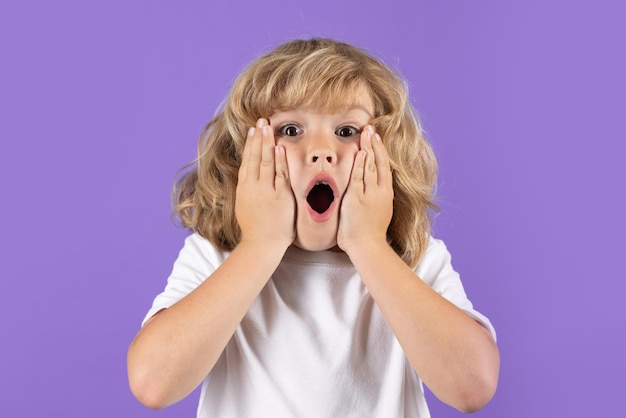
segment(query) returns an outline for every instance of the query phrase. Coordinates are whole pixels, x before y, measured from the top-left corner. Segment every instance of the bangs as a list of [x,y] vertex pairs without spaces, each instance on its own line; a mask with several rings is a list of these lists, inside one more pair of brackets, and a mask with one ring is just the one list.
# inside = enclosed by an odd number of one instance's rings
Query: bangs
[[275,91],[269,101],[269,110],[273,113],[277,111],[284,111],[299,108],[311,109],[323,113],[335,113],[348,106],[363,102],[363,94],[372,97],[371,91],[366,83],[359,78],[354,77],[345,79],[329,78],[331,79],[290,80],[282,89]]
[[350,56],[340,53],[334,48],[323,48],[317,51],[283,56],[279,58],[275,56],[261,58],[256,67],[252,69],[250,88],[245,96],[247,103],[243,106],[255,113],[255,117],[267,117],[276,112],[302,108],[312,109],[327,113],[333,113],[345,106],[363,102],[363,94],[373,99],[372,91],[365,73],[366,64],[363,56]]

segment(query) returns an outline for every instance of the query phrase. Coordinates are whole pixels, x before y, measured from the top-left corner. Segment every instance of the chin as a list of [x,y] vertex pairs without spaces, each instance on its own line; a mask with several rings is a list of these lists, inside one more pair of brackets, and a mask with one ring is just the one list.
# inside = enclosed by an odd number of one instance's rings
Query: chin
[[316,237],[316,239],[302,239],[297,235],[294,244],[295,246],[301,249],[314,252],[317,251],[324,251],[333,249],[337,248],[336,233],[335,236],[330,239],[320,239],[320,237]]
[[[339,203],[334,197],[325,199],[319,197],[315,198],[309,197],[309,199],[317,203],[312,207],[309,202],[299,205],[298,209],[296,225],[296,237],[294,241],[294,245],[306,251],[323,251],[332,249],[337,247],[337,236],[339,223],[338,214]],[[325,189],[325,188],[318,186],[312,190]]]

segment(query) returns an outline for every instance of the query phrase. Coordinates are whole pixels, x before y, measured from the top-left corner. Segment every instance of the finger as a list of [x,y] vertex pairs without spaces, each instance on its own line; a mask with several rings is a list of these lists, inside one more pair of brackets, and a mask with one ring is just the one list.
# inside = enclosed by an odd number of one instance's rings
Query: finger
[[374,131],[373,127],[370,125],[366,127],[366,128],[362,134],[361,143],[361,148],[367,152],[367,157],[365,161],[364,177],[365,189],[369,185],[376,185],[378,182],[377,174],[376,155],[372,146]]
[[248,139],[250,143],[249,158],[247,166],[247,172],[248,178],[257,180],[259,178],[260,168],[262,157],[262,148],[263,144],[262,137],[262,129],[263,124],[261,118],[257,122],[256,127],[252,136]]
[[250,158],[251,139],[255,133],[255,127],[250,127],[248,131],[242,154],[242,159],[240,167],[238,176],[240,181],[247,179],[247,171]]
[[364,191],[364,175],[366,158],[368,153],[364,150],[359,150],[356,155],[352,170],[350,183],[349,187],[361,195]]
[[261,153],[260,170],[259,176],[260,180],[273,185],[276,171],[275,170],[275,141],[272,132],[265,119],[260,120],[261,125],[262,145]]
[[376,165],[377,181],[379,185],[390,183],[392,180],[391,168],[388,154],[382,141],[381,137],[376,133],[373,138],[372,144],[373,152],[375,156]]
[[286,152],[284,147],[278,146],[274,146],[275,160],[275,189],[278,190],[287,188],[290,188],[290,183],[289,178],[287,161],[286,156]]

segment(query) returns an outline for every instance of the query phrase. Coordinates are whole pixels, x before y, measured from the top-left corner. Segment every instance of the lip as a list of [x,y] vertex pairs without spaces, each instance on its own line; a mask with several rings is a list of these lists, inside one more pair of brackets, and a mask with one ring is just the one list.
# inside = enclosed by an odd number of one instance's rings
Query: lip
[[[327,173],[318,173],[310,181],[305,191],[304,197],[309,215],[310,215],[313,221],[318,222],[324,222],[330,219],[334,212],[340,195],[335,180]],[[334,197],[333,201],[325,212],[319,213],[310,206],[306,199],[313,187],[319,183],[325,183],[332,189]]]

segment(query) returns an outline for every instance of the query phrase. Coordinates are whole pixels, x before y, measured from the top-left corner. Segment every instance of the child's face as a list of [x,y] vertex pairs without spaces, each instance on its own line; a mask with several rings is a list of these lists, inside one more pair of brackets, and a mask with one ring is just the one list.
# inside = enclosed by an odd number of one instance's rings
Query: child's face
[[324,113],[298,108],[294,110],[277,112],[270,117],[269,122],[274,132],[276,144],[285,148],[291,185],[296,200],[296,238],[294,244],[303,249],[313,251],[330,249],[336,246],[341,201],[347,188],[356,154],[360,148],[360,133],[374,116],[374,107],[370,95],[364,94],[357,100],[332,114]]

